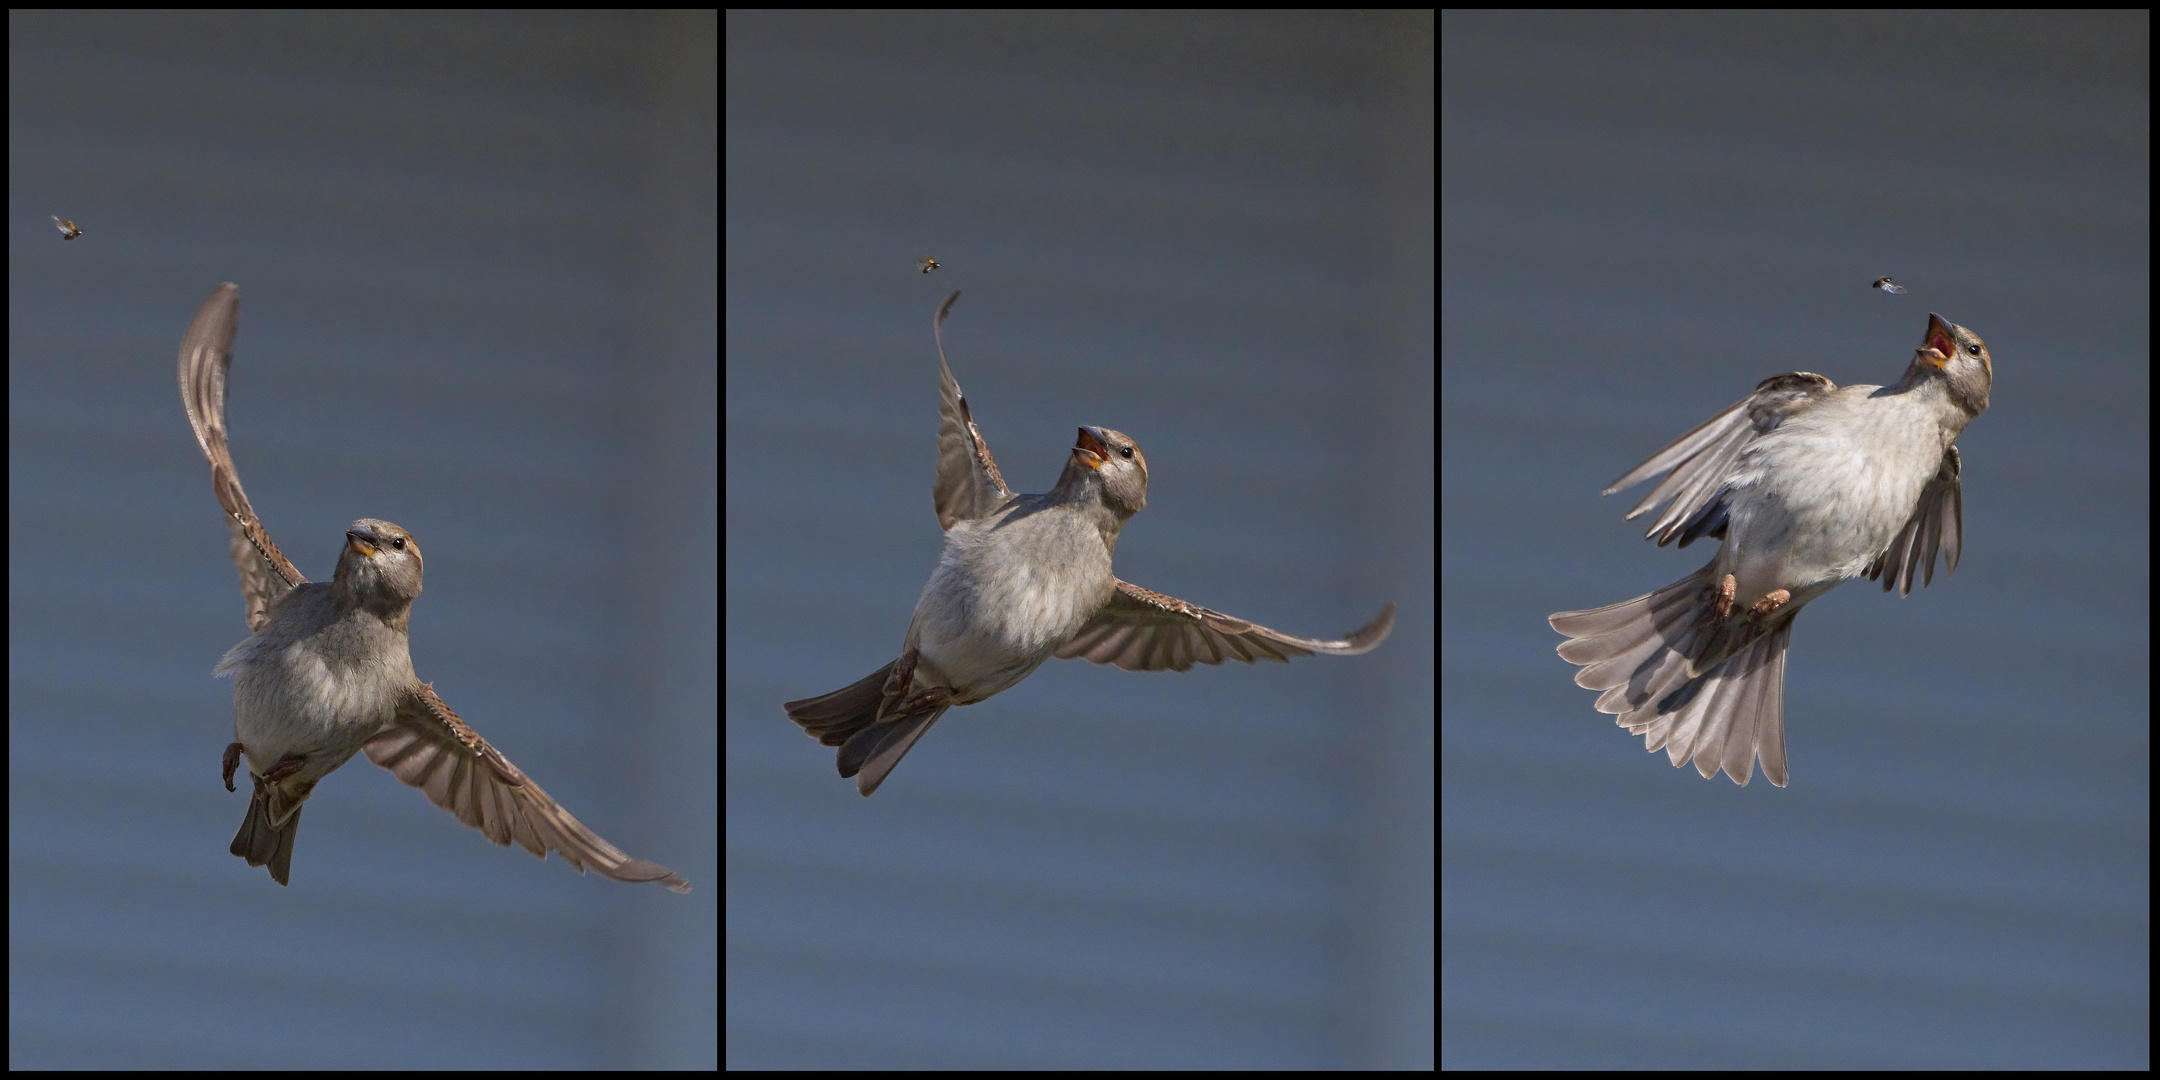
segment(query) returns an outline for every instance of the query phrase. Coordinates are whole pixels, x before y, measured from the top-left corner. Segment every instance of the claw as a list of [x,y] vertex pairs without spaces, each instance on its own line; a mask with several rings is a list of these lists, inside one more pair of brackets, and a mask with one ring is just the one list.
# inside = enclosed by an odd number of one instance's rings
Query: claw
[[275,782],[281,781],[299,772],[305,766],[305,756],[295,753],[288,753],[275,764],[263,777],[266,781]]
[[243,745],[239,742],[233,742],[224,750],[222,763],[224,784],[229,792],[236,790],[233,781],[238,762],[244,749]]

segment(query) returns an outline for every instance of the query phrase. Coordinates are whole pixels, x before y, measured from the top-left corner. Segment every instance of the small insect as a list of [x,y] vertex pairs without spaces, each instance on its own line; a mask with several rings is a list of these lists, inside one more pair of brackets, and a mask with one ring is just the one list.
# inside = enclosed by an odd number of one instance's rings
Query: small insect
[[921,273],[926,274],[930,273],[940,268],[940,264],[932,256],[926,255],[918,258],[918,263]]
[[71,240],[84,234],[72,220],[64,220],[54,215],[48,215],[51,216],[56,228],[60,231],[64,240]]
[[1905,294],[1908,290],[1893,283],[1890,277],[1886,276],[1878,279],[1872,284],[1873,288],[1881,290],[1889,294]]

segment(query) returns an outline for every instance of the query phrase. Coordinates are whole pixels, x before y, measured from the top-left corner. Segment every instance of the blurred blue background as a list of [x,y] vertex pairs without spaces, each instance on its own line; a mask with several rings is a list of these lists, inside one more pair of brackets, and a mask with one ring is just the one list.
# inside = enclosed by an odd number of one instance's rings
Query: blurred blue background
[[[2148,1061],[2149,18],[2144,14],[1866,14],[1448,14],[1442,19],[1443,727],[1442,1065],[1463,1068],[2146,1068]],[[1773,373],[1808,369],[1843,383],[1889,383],[1904,370],[1931,309],[1985,337],[1996,363],[1992,408],[1963,434],[1965,552],[1957,573],[1903,600],[1863,581],[1814,602],[1796,624],[1784,690],[1791,787],[1706,780],[1645,751],[1575,686],[1545,615],[1625,600],[1693,572],[1710,552],[1657,548],[1620,517],[1642,492],[1599,499],[1606,484]],[[1886,273],[1911,290],[1896,298],[1867,287]]]
[[[729,13],[727,21],[727,1062],[730,1067],[1109,1068],[1432,1067],[1432,20],[1429,13]],[[836,689],[893,660],[942,542],[930,502],[938,418],[932,313],[950,289],[964,290],[943,335],[957,376],[1011,487],[1039,493],[1052,484],[1081,423],[1131,434],[1151,464],[1149,503],[1121,535],[1116,564],[1126,579],[1294,634],[1337,635],[1400,603],[1394,637],[1367,655],[1152,674],[1052,661],[1011,691],[947,714],[868,800],[835,773],[835,755],[787,720],[780,703]]]
[[[9,1066],[21,1069],[715,1067],[717,1054],[716,532],[717,17],[705,15],[11,12],[9,18]],[[221,514],[177,395],[177,345],[197,306],[227,279],[244,297],[227,409],[239,472],[269,531],[306,575],[327,579],[347,523],[371,515],[409,527],[427,555],[427,582],[411,621],[415,666],[479,731],[597,833],[690,879],[689,896],[610,881],[495,845],[362,759],[316,789],[287,888],[226,852],[248,798],[222,789],[218,762],[232,731],[231,687],[209,670],[247,632]],[[86,231],[64,243],[46,216],[57,213]]]

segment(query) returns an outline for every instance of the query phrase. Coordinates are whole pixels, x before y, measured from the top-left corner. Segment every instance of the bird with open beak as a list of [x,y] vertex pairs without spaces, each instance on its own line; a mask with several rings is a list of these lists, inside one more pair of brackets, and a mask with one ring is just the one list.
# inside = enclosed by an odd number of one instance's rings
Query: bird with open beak
[[1691,761],[1705,779],[1722,769],[1735,783],[1746,784],[1758,759],[1772,784],[1785,787],[1788,777],[1782,722],[1782,686],[1791,625],[1801,607],[1846,581],[1863,576],[1908,595],[1916,579],[1927,585],[1939,550],[1952,570],[1958,562],[1962,529],[1958,435],[1989,403],[1992,358],[1980,337],[1931,313],[1923,341],[1897,384],[1838,387],[1825,376],[1802,371],[1778,375],[1612,483],[1607,495],[1669,470],[1671,474],[1625,516],[1634,518],[1666,504],[1645,536],[1684,547],[1704,536],[1723,542],[1716,556],[1699,571],[1652,593],[1608,607],[1549,615],[1552,628],[1570,639],[1557,647],[1562,658],[1581,666],[1576,684],[1602,693],[1595,707],[1679,766]]

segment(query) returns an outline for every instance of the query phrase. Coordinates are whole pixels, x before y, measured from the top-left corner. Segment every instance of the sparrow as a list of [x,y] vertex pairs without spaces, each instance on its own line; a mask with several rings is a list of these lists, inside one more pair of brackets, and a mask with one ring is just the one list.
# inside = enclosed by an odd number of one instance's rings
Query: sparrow
[[918,258],[918,265],[921,273],[926,275],[940,268],[940,264],[932,256],[926,255]]
[[225,513],[251,635],[224,654],[212,674],[234,678],[234,740],[223,753],[223,779],[230,792],[238,763],[245,755],[254,792],[230,851],[286,886],[301,809],[320,781],[360,751],[500,846],[515,841],[540,859],[551,849],[583,873],[587,866],[616,881],[649,882],[687,893],[689,883],[663,866],[629,856],[587,828],[476,732],[415,674],[409,652],[410,607],[422,588],[424,558],[411,532],[385,520],[362,518],[347,529],[330,583],[309,583],[268,536],[240,484],[227,441],[224,401],[240,302],[235,284],[220,286],[195,314],[180,347],[179,380],[183,404],[199,445],[212,466],[213,488]]
[[838,747],[838,775],[855,778],[860,795],[871,795],[912,746],[949,707],[979,703],[1017,684],[1050,658],[1080,658],[1129,670],[1188,670],[1196,663],[1276,661],[1312,654],[1358,655],[1377,647],[1392,630],[1396,607],[1391,601],[1370,623],[1338,639],[1320,640],[1291,636],[1117,579],[1111,566],[1121,528],[1145,505],[1149,467],[1137,444],[1121,431],[1083,425],[1054,489],[1044,494],[1015,494],[1006,487],[942,349],[942,323],[959,296],[956,290],[939,307],[933,328],[939,351],[941,391],[938,467],[931,495],[945,539],[941,556],[916,606],[898,658],[853,684],[820,696],[784,703],[788,717],[825,745]]
[[72,220],[64,220],[54,215],[49,215],[62,235],[63,240],[71,240],[83,235],[83,231],[79,229]]
[[1557,647],[1560,657],[1581,667],[1574,682],[1602,693],[1595,706],[1679,766],[1691,760],[1705,779],[1721,770],[1744,787],[1757,759],[1774,786],[1788,784],[1781,697],[1790,626],[1801,607],[1847,580],[1864,576],[1908,596],[1916,579],[1929,585],[1938,550],[1952,572],[1959,559],[1962,532],[1959,433],[1988,406],[1993,362],[1982,338],[1931,313],[1923,341],[1901,379],[1893,386],[1838,386],[1810,371],[1780,374],[1619,478],[1602,493],[1609,495],[1663,472],[1672,473],[1625,516],[1630,520],[1666,503],[1645,536],[1684,547],[1703,536],[1723,541],[1715,557],[1699,571],[1650,594],[1607,607],[1549,615],[1551,628],[1570,639]]
[[1882,291],[1888,294],[1905,294],[1908,290],[1893,283],[1890,277],[1885,276],[1877,279],[1871,287]]

